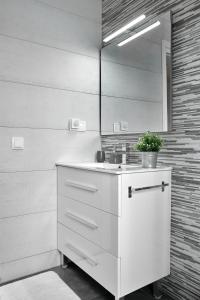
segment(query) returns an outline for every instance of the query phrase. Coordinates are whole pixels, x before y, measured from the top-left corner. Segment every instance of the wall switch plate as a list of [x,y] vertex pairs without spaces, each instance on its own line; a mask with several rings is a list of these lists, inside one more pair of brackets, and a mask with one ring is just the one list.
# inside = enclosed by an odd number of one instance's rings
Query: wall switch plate
[[121,121],[120,124],[121,131],[128,131],[128,122],[126,121]]
[[120,123],[119,122],[115,122],[114,124],[113,122],[113,132],[118,133],[116,132],[120,132]]
[[24,148],[24,137],[12,137],[12,149],[15,150],[23,150]]

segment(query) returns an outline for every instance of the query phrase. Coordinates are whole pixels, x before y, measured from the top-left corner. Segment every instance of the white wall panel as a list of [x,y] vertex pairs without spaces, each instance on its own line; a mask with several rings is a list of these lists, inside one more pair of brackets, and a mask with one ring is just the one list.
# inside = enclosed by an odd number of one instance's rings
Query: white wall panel
[[140,101],[135,101],[123,98],[116,98],[103,96],[101,102],[102,100],[102,113],[103,119],[102,126],[102,130],[104,134],[113,133],[113,123],[116,122],[124,121],[128,122],[128,131],[133,132],[158,131],[162,131],[162,104],[158,102]]
[[57,210],[57,205],[56,184],[55,186],[56,178],[56,170],[50,170],[48,171],[23,172],[5,173],[0,173],[0,189],[1,193],[0,200],[0,218],[10,217],[20,215],[44,211]]
[[[62,130],[37,130],[18,128],[0,128],[0,172],[5,171],[17,171],[40,170],[46,170],[55,168],[55,162],[59,160],[78,161],[94,161],[95,155],[95,151],[100,147],[99,134],[95,132],[82,132],[78,133],[74,132],[69,132]],[[25,150],[11,150],[11,142],[12,136],[23,136],[25,141]]]
[[59,255],[57,250],[54,250],[49,252],[43,253],[29,257],[26,257],[20,260],[13,261],[1,264],[0,265],[0,283],[6,282],[35,273],[49,269],[56,266],[60,264],[60,260]]
[[[85,18],[81,18],[76,15],[67,13],[67,12],[53,8],[38,1],[30,0],[18,0],[5,0],[7,1],[0,0],[0,33],[34,42],[48,45],[54,47],[64,49],[98,57],[98,51],[100,43],[101,34],[100,27],[98,23],[91,24],[91,21]],[[85,1],[80,0],[82,1],[78,1],[84,4]],[[67,3],[70,1],[64,1]]]
[[[104,61],[102,65],[102,94],[117,97],[122,97],[137,100],[143,99],[144,100],[151,100],[161,102],[162,100],[162,78],[160,73],[157,73],[126,66],[107,61]],[[157,92],[155,96],[155,92],[154,94],[155,89]]]
[[56,217],[56,211],[53,212],[41,213],[15,217],[12,218],[0,219],[0,263],[3,263],[24,258],[25,257],[32,256],[36,254],[47,252],[53,250],[57,249],[57,240]]
[[50,5],[59,8],[86,18],[92,20],[96,22],[101,23],[101,11],[102,1],[100,0],[73,0],[69,1],[63,0],[36,0]]
[[161,52],[161,44],[152,43],[149,39],[142,38],[135,41],[135,43],[130,43],[126,44],[126,47],[120,47],[111,44],[104,48],[101,53],[102,60],[114,62],[119,64],[124,65],[135,67],[140,69],[147,70],[154,72],[161,72],[162,67],[161,65],[162,61]]
[[0,94],[3,101],[0,101],[0,126],[19,127],[44,128],[61,129],[67,129],[69,119],[73,117],[82,119],[87,121],[87,130],[99,130],[99,96],[95,95],[69,91],[38,87],[34,86],[9,83],[10,82],[0,82]]
[[[56,212],[50,210],[55,209],[56,201],[56,179],[55,162],[60,159],[65,159],[69,161],[94,161],[96,149],[100,148],[98,105],[99,81],[99,53],[98,49],[101,29],[101,0],[10,0],[6,1],[0,0],[0,106],[0,274],[0,281],[8,281],[53,267],[59,263],[56,248]],[[68,120],[73,117],[87,121],[88,132],[78,133],[67,131]],[[23,136],[25,140],[25,149],[21,151],[11,150],[11,140],[13,136]]]
[[52,87],[62,89],[66,89],[98,94],[99,90],[99,63],[98,59],[93,58],[71,53],[56,49],[6,37],[0,36],[0,79],[23,82],[33,84]]

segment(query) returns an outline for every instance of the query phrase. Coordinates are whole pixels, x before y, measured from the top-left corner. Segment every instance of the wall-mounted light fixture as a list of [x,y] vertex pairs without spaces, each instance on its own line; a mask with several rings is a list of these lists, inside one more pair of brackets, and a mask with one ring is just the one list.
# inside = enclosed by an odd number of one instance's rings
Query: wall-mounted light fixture
[[160,21],[156,21],[156,22],[140,31],[137,33],[131,36],[118,44],[118,46],[122,46],[135,39],[149,31],[153,29],[161,24]]
[[106,38],[102,41],[107,42],[113,39],[117,36],[124,32],[128,29],[132,27],[146,18],[147,17],[143,14],[127,24],[118,30],[106,37]]

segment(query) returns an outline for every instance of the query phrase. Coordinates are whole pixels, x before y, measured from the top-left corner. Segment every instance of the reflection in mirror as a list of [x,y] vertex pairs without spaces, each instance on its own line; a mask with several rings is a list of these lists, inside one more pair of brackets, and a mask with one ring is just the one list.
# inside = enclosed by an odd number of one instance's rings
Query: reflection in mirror
[[101,53],[101,134],[117,134],[138,133],[146,131],[157,132],[168,131],[170,126],[171,78],[171,14],[168,12],[152,21],[147,22],[144,20],[138,24],[138,26],[120,35],[102,48]]

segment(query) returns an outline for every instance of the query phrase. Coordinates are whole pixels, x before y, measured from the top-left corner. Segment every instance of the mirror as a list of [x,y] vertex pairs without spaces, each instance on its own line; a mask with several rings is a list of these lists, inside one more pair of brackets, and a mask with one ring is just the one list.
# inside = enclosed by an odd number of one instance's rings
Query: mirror
[[[171,13],[167,12],[154,20],[148,21],[144,20],[137,25],[112,40],[101,49],[101,135],[139,133],[147,131],[156,132],[169,131],[170,127],[171,108]],[[133,39],[122,46],[118,46],[129,37],[133,37]],[[152,29],[145,33],[146,29],[152,27]]]

